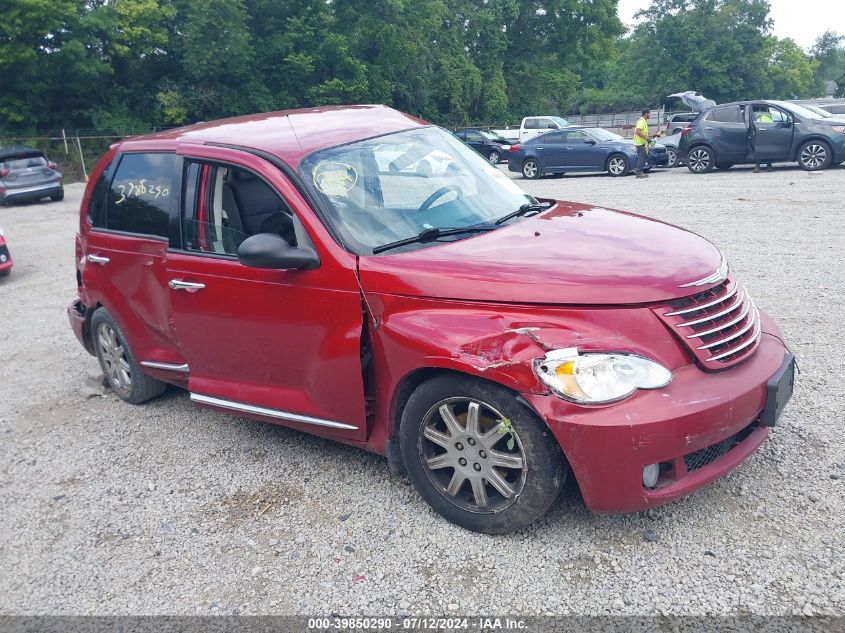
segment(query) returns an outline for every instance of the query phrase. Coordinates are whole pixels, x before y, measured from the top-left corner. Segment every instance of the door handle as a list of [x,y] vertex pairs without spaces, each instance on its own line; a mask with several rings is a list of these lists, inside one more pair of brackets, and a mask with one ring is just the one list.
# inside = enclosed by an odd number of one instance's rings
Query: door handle
[[536,150],[540,150],[545,149],[541,146],[535,148]]
[[205,288],[205,284],[193,282],[190,282],[178,279],[171,279],[168,283],[169,287],[173,290],[185,290],[191,292],[195,292],[201,290]]
[[705,129],[706,130],[714,130],[714,128],[710,126],[706,126]]
[[104,265],[110,262],[110,260],[108,257],[95,255],[87,255],[87,261],[94,263]]

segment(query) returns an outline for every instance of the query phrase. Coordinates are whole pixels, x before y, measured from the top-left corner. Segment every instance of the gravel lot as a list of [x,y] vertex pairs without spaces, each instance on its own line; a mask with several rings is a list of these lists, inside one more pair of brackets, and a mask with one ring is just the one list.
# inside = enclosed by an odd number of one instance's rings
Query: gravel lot
[[646,514],[600,516],[587,513],[574,486],[569,486],[547,517],[525,532],[498,538],[467,532],[434,515],[407,482],[390,477],[385,459],[290,430],[195,408],[176,389],[142,407],[123,404],[115,396],[85,397],[85,377],[99,373],[96,361],[82,350],[67,324],[64,309],[75,293],[73,240],[82,185],[68,185],[66,201],[0,208],[0,219],[17,266],[0,285],[0,613],[123,614],[402,614],[463,613],[576,614],[845,614],[845,429],[843,422],[845,351],[842,340],[845,236],[845,167],[811,175],[786,165],[770,173],[752,174],[749,168],[694,177],[685,169],[657,172],[648,180],[576,175],[521,183],[531,193],[637,211],[688,227],[719,244],[759,304],[778,321],[801,364],[796,393],[779,426],[760,451],[733,474],[686,499]]

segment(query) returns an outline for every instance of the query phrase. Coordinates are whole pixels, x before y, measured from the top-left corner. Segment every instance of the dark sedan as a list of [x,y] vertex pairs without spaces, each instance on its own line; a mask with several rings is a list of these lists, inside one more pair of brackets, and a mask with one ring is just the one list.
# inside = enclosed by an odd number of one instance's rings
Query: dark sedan
[[509,141],[495,134],[481,130],[474,129],[456,130],[455,135],[486,158],[491,164],[495,164],[499,163],[501,159],[505,157],[511,146]]
[[678,151],[681,156],[686,156],[687,167],[694,173],[707,173],[715,168],[726,169],[736,164],[753,164],[761,162],[797,162],[803,170],[815,171],[845,162],[845,120],[841,117],[825,117],[801,105],[779,101],[748,101],[720,105],[703,111],[682,134]]
[[64,196],[61,174],[54,163],[50,162],[40,150],[22,145],[15,145],[0,148],[0,205],[9,203],[50,197],[54,201],[62,200]]
[[[606,172],[613,176],[623,176],[631,173],[636,166],[637,154],[632,140],[600,128],[571,126],[565,129],[549,132],[529,140],[520,145],[512,146],[508,155],[508,169],[512,172],[521,172],[526,179],[534,179],[546,174],[563,174],[569,172]],[[665,166],[669,160],[666,148],[657,144],[651,149],[645,169],[649,170],[656,165]]]

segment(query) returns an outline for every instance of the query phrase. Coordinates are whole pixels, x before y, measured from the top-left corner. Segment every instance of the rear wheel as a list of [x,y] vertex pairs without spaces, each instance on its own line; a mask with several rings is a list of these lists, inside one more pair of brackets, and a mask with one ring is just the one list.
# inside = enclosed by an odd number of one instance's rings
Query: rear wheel
[[832,158],[831,150],[828,144],[822,141],[816,140],[810,140],[801,145],[798,151],[798,161],[801,168],[807,171],[815,171],[827,168],[831,164]]
[[64,199],[64,191],[62,187],[58,193],[51,196],[50,197],[52,201],[60,201]]
[[705,146],[698,146],[689,151],[687,158],[687,166],[690,171],[694,173],[708,173],[712,171],[715,165],[715,156],[712,150]]
[[522,172],[523,176],[527,179],[537,179],[541,174],[541,169],[539,164],[536,160],[532,159],[528,159],[523,163],[522,168]]
[[106,309],[101,307],[96,310],[91,321],[91,328],[95,350],[102,370],[111,388],[122,400],[134,404],[139,404],[155,397],[164,392],[167,385],[143,373],[121,329],[114,318]]
[[410,479],[429,505],[447,519],[467,529],[488,533],[504,533],[525,527],[543,515],[558,496],[566,476],[566,465],[558,445],[547,426],[517,400],[512,393],[498,385],[467,376],[443,375],[421,384],[412,395],[403,411],[399,439],[403,459]]
[[607,166],[607,171],[611,176],[618,177],[627,175],[630,169],[630,164],[628,158],[621,154],[614,154],[608,159]]
[[493,150],[489,152],[488,156],[488,160],[491,164],[495,165],[499,163],[500,159],[500,154],[497,150]]

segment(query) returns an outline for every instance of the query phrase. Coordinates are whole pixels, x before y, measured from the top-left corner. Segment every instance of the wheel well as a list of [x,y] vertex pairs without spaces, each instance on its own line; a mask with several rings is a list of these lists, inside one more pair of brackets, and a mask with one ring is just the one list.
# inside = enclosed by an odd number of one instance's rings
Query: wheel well
[[85,309],[85,324],[83,334],[87,341],[86,349],[92,356],[96,356],[94,341],[94,334],[92,330],[91,323],[94,312],[102,306],[102,304],[98,302],[91,307]]
[[831,153],[831,157],[834,162],[837,158],[834,154],[834,150],[833,146],[829,140],[822,136],[815,135],[806,138],[799,143],[796,147],[792,159],[796,161],[799,159],[800,148],[808,142],[812,141],[823,142],[829,149]]

